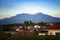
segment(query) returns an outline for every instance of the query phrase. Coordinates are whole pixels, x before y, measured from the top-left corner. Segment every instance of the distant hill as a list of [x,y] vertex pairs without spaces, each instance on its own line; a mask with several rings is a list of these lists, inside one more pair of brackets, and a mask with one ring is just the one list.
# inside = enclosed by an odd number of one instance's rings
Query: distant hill
[[9,18],[1,19],[0,20],[0,24],[8,24],[19,23],[23,23],[25,21],[31,21],[35,23],[42,22],[40,21],[47,22],[60,22],[60,18],[53,17],[42,13],[32,14],[34,15],[23,13],[21,14],[19,14],[15,16]]

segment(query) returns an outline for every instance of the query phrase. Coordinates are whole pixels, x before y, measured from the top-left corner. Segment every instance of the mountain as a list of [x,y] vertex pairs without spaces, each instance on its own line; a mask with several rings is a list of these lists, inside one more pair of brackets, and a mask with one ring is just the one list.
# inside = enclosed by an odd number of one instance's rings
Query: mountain
[[15,16],[9,18],[1,19],[0,20],[0,24],[8,24],[19,23],[23,23],[25,21],[31,21],[35,23],[42,22],[40,21],[47,22],[60,22],[60,18],[53,17],[42,13],[32,14],[34,15],[24,13],[23,14],[19,14]]

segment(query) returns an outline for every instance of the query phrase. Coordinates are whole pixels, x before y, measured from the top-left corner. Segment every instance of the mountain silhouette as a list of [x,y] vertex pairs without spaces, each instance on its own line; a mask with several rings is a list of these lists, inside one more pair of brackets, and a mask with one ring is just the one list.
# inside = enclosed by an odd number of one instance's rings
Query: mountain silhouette
[[60,18],[53,17],[42,13],[32,14],[34,15],[23,13],[21,14],[19,14],[15,16],[9,18],[1,19],[0,20],[0,24],[8,24],[19,23],[23,23],[25,21],[31,21],[35,23],[42,22],[40,21],[47,22],[60,22]]

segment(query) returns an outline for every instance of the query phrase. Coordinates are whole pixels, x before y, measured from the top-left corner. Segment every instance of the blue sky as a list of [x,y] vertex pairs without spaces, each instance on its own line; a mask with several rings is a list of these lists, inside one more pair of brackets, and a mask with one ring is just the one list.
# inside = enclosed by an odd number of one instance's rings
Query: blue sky
[[55,17],[59,17],[60,19],[60,0],[0,0],[0,19],[12,17],[10,16],[14,16],[18,14],[25,13],[34,14],[39,12],[43,12],[42,13],[50,15]]

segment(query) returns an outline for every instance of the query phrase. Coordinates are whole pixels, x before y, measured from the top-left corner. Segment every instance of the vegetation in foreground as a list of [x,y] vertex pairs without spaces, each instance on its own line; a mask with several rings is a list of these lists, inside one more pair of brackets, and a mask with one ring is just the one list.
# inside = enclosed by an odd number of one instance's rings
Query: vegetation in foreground
[[[1,25],[4,26],[0,28],[0,32],[1,30],[0,35],[0,40],[60,40],[60,35],[56,36],[47,36],[49,35],[43,36],[34,35],[30,36],[25,36],[27,35],[23,36],[19,35],[15,37],[7,36],[10,34],[5,34],[4,32],[7,31],[13,31],[15,30],[11,27],[15,27],[13,26],[16,25],[18,28],[19,25],[23,25],[21,24],[6,24],[8,25]],[[23,24],[25,27],[28,27],[29,25],[33,25],[31,26],[35,25],[37,24],[35,24],[31,22],[30,24],[28,22],[24,22]],[[43,26],[46,26],[47,23],[41,22],[42,23],[38,23],[37,25]],[[37,32],[36,33],[37,35]],[[5,35],[5,36],[4,37],[4,35]],[[3,32],[2,32],[2,31],[3,31]]]
[[0,37],[0,40],[60,40],[60,36],[39,36],[36,35],[32,36],[22,36],[10,37]]

